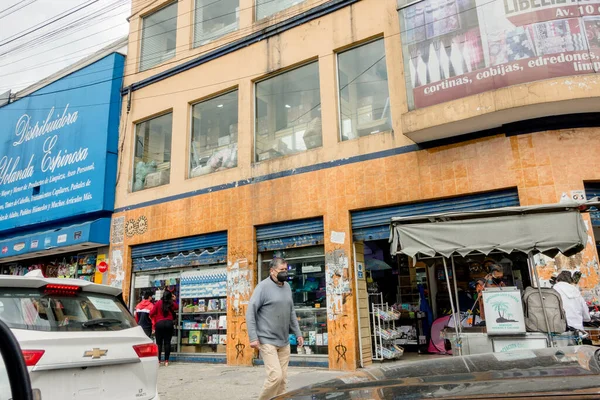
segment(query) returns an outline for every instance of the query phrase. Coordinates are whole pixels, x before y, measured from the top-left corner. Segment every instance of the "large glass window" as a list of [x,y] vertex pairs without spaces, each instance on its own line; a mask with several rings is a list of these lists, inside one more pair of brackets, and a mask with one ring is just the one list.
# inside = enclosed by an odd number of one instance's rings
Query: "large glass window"
[[256,20],[260,20],[270,16],[293,6],[304,2],[306,0],[256,0]]
[[137,124],[136,129],[134,169],[133,192],[166,184],[170,183],[171,150],[172,126],[172,114],[171,113]]
[[237,165],[238,148],[237,144],[238,124],[238,90],[204,101],[193,106],[192,111],[192,135],[190,164],[190,177],[194,177],[238,166]]
[[236,30],[239,22],[239,0],[195,0],[195,13],[194,46],[200,46]]
[[318,62],[314,62],[305,66],[281,74],[256,84],[256,109],[255,132],[256,160],[260,161],[304,151],[322,146],[321,104],[320,97]]
[[274,256],[283,257],[288,261],[288,282],[292,288],[295,309],[299,323],[305,342],[304,348],[298,348],[295,336],[291,334],[290,341],[293,353],[304,354],[328,354],[327,308],[326,291],[325,258],[323,245],[303,248],[287,249],[282,251],[261,253],[260,273],[261,279],[265,279],[269,276],[270,262]]
[[174,57],[176,52],[177,12],[177,2],[176,2],[148,16],[143,18],[140,65],[140,71],[144,71],[162,63]]
[[381,39],[338,54],[338,60],[340,123],[342,141],[390,130],[392,129],[390,111],[390,105],[384,40]]

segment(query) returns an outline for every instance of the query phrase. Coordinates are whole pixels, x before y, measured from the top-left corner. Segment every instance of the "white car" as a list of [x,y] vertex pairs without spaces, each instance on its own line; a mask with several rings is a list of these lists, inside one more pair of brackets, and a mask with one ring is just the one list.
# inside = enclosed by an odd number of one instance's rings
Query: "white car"
[[160,400],[157,389],[158,361],[158,348],[136,323],[121,298],[121,290],[80,280],[44,278],[38,275],[22,277],[0,276],[0,319],[10,327],[21,346],[31,379],[32,388],[39,390],[42,400],[88,399],[101,400],[135,399],[140,400]]

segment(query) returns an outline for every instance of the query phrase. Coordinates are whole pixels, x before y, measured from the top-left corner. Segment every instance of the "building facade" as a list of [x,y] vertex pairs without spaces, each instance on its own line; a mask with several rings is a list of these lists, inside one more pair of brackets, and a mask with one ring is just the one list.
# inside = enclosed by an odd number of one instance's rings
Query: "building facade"
[[[296,351],[295,361],[328,365],[330,369],[352,370],[376,358],[370,289],[379,269],[372,260],[395,262],[390,300],[409,306],[419,302],[413,283],[419,277],[411,260],[390,260],[387,245],[390,218],[394,216],[560,202],[561,198],[598,194],[600,174],[592,161],[600,147],[598,59],[598,18],[585,7],[545,5],[541,14],[500,1],[424,1],[406,4],[390,0],[269,1],[257,0],[184,0],[158,2],[133,1],[128,60],[125,67],[122,142],[110,255],[110,283],[123,287],[133,305],[143,290],[174,290],[182,303],[176,349],[183,358],[250,366],[256,356],[249,346],[244,315],[253,286],[267,275],[269,259],[280,254],[289,260],[298,318],[309,345]],[[580,285],[592,295],[600,282],[592,219],[589,223],[590,245],[577,260],[563,261],[584,273]],[[547,280],[553,271],[540,261],[540,272]]]
[[1,154],[0,159],[0,274],[23,275],[30,271],[39,269],[47,277],[77,278],[100,283],[107,282],[108,256],[111,214],[114,208],[114,188],[116,183],[118,137],[121,102],[121,87],[127,40],[124,38],[69,67],[45,79],[10,96],[10,101],[0,107]]

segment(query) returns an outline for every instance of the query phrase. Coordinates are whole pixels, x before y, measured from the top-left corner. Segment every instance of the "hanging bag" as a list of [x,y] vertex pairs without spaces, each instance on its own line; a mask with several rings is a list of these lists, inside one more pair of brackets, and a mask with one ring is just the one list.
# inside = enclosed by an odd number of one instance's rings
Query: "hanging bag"
[[525,290],[523,298],[525,323],[527,331],[532,332],[539,332],[561,334],[567,331],[567,324],[566,317],[560,295],[556,290],[549,288],[542,288],[542,297],[548,319],[549,330],[546,324],[539,293],[537,288],[529,287]]

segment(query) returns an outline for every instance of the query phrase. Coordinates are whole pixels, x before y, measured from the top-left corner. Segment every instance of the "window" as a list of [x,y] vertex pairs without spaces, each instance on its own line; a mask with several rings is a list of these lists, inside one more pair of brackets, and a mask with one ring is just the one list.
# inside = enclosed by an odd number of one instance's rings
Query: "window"
[[117,331],[136,327],[135,322],[125,307],[117,297],[91,292],[75,292],[71,294],[59,291],[55,293],[33,288],[3,288],[0,297],[0,319],[14,329],[41,331],[76,331],[80,332],[101,331]]
[[270,262],[274,256],[284,257],[288,264],[288,282],[292,291],[295,310],[305,342],[304,348],[298,348],[296,339],[293,334],[290,341],[291,352],[297,354],[311,354],[324,355],[328,354],[327,305],[326,295],[327,291],[324,246],[312,246],[303,248],[287,249],[275,252],[264,252],[260,254],[260,261],[259,272],[261,280],[268,278],[270,270]]
[[260,20],[275,14],[281,11],[291,7],[298,4],[302,3],[306,0],[256,0],[256,20]]
[[322,146],[321,106],[320,97],[318,62],[316,62],[256,83],[256,115],[255,126],[256,138],[255,143],[256,159],[260,161],[304,151]]
[[195,0],[195,18],[194,41],[194,47],[200,46],[234,31],[238,28],[239,18],[239,0],[221,0],[217,1],[211,0]]
[[140,71],[144,71],[162,63],[175,56],[176,48],[177,14],[177,3],[174,3],[148,16],[143,18],[142,38],[141,45]]
[[338,54],[338,74],[340,119],[341,140],[348,140],[381,132],[392,130],[391,121],[388,84],[384,40],[382,39]]
[[237,90],[194,105],[192,109],[192,135],[190,164],[190,178],[230,168],[236,167],[238,151],[237,143],[238,125],[238,92]]
[[171,149],[172,125],[172,114],[167,114],[162,116],[137,124],[136,129],[133,192],[170,183]]

